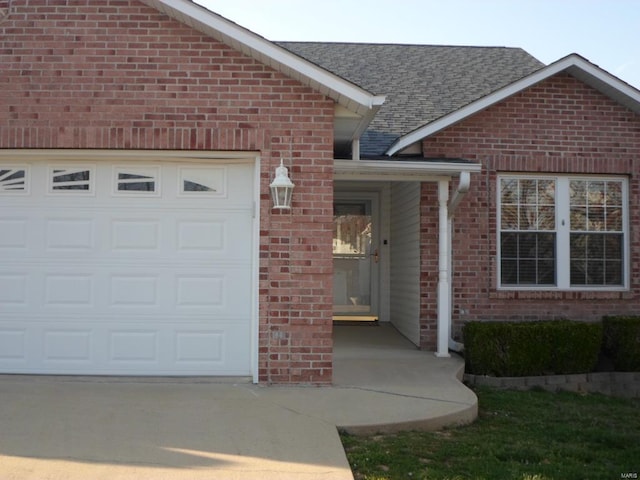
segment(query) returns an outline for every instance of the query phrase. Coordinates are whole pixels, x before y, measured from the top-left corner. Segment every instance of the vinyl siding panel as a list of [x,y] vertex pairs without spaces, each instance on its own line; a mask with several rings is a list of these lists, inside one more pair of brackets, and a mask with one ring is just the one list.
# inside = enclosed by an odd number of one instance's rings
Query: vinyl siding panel
[[391,194],[391,259],[390,276],[391,280],[390,299],[391,322],[399,331],[415,344],[419,346],[420,334],[420,254],[419,250],[420,228],[420,184],[416,182],[399,182],[393,184]]

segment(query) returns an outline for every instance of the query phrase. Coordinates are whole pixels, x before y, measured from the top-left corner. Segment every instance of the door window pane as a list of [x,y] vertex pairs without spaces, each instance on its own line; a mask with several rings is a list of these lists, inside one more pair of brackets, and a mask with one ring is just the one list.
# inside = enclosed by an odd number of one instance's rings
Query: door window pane
[[372,219],[368,203],[338,203],[334,205],[334,224],[333,247],[334,271],[334,313],[364,313],[371,312],[371,273]]

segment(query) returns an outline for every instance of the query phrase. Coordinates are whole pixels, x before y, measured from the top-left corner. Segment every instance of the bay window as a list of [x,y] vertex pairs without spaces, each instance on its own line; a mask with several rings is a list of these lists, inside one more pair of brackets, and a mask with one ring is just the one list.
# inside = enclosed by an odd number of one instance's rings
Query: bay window
[[499,274],[499,286],[506,288],[515,287],[561,289],[625,288],[627,281],[627,183],[625,178],[617,177],[540,176],[506,175],[498,178]]

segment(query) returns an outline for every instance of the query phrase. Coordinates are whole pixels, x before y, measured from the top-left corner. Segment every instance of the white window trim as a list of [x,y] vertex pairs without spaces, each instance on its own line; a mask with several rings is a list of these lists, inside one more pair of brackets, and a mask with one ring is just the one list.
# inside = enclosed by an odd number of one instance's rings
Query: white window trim
[[[588,174],[565,174],[561,175],[521,173],[502,173],[497,176],[496,189],[496,269],[497,273],[496,282],[498,290],[509,291],[568,291],[617,292],[629,290],[631,265],[630,258],[629,200],[628,177],[623,176]],[[556,285],[519,285],[501,285],[501,260],[502,256],[500,239],[501,233],[501,180],[506,178],[529,179],[554,179],[556,183],[555,207],[556,211],[555,225],[556,241]],[[569,195],[569,180],[612,181],[622,181],[623,225],[623,284],[616,286],[592,286],[588,285],[570,286],[570,265],[569,238],[570,234]]]

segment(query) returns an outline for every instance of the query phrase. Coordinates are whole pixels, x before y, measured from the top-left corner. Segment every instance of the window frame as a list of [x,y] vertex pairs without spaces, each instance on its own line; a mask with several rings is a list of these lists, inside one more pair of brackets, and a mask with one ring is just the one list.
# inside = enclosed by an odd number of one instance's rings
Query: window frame
[[[599,292],[616,291],[629,291],[630,267],[629,188],[629,180],[627,176],[579,174],[510,173],[505,172],[497,175],[496,188],[496,286],[497,290],[518,291],[534,290],[539,291],[595,291]],[[555,229],[550,231],[556,235],[555,252],[555,271],[556,277],[554,285],[540,285],[530,284],[524,285],[502,284],[502,250],[501,239],[502,233],[509,230],[502,230],[502,199],[501,184],[504,179],[527,180],[546,180],[553,179],[555,183]],[[622,285],[571,285],[571,270],[570,239],[571,235],[570,214],[570,194],[569,183],[574,180],[587,181],[611,181],[620,182],[622,198]],[[517,230],[516,232],[524,232],[524,230]]]

